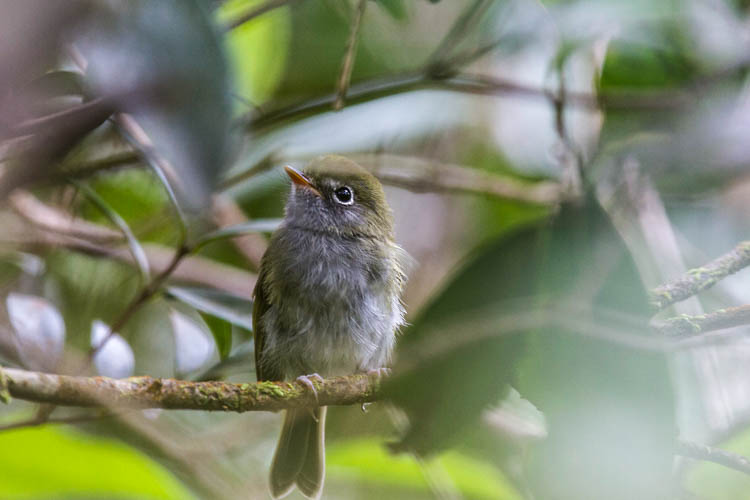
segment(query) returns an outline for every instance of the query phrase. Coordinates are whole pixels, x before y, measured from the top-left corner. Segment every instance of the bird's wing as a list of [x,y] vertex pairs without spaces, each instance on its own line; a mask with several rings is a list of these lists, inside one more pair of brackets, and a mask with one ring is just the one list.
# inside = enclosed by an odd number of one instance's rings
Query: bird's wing
[[263,351],[265,336],[264,328],[261,319],[264,314],[269,308],[269,304],[267,300],[264,286],[267,274],[262,263],[256,284],[253,293],[254,298],[252,319],[254,338],[254,352],[256,372],[256,376],[258,381],[273,379],[264,367],[261,361],[261,355]]

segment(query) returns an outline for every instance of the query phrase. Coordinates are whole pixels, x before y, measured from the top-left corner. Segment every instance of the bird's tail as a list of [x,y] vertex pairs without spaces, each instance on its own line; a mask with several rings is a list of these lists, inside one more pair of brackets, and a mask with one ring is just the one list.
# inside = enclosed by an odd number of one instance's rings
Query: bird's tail
[[324,436],[326,407],[312,409],[288,409],[285,416],[281,434],[273,460],[270,473],[270,488],[273,498],[280,498],[288,494],[296,484],[304,496],[311,498],[318,499],[322,491],[325,469],[324,444]]

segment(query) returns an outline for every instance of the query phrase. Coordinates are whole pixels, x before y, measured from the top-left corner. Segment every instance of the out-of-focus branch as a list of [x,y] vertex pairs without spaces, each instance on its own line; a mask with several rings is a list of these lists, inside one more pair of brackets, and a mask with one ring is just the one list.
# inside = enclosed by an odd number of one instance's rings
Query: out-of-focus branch
[[48,418],[33,418],[26,420],[0,425],[0,432],[2,431],[33,427],[49,424],[69,424],[90,422],[113,417],[114,415],[104,412],[99,411],[99,412],[92,414],[77,415],[68,417]]
[[336,98],[333,104],[333,110],[339,110],[343,108],[350,81],[356,55],[357,45],[362,18],[366,8],[367,0],[359,0],[354,12],[344,57],[342,63],[336,89]]
[[675,281],[656,287],[649,292],[652,305],[657,309],[661,310],[672,304],[679,302],[713,286],[722,279],[750,265],[750,241],[746,241],[737,245],[733,250],[701,267],[689,270],[685,275]]
[[746,474],[750,475],[750,460],[743,456],[725,450],[687,441],[681,440],[676,443],[676,454],[686,457],[698,460],[713,462]]
[[559,185],[554,182],[525,183],[511,177],[494,174],[458,165],[445,164],[415,157],[382,154],[349,155],[354,160],[369,170],[384,183],[419,192],[452,192],[481,194],[545,205],[558,203],[560,194]]
[[718,330],[745,325],[750,325],[750,305],[742,305],[744,306],[731,307],[700,315],[683,315],[667,319],[665,322],[655,327],[658,332],[664,335],[677,336],[685,336],[696,335]]
[[[696,101],[695,92],[680,89],[652,92],[624,93],[603,93],[598,95],[568,91],[562,97],[547,89],[528,86],[512,81],[485,75],[462,73],[457,74],[445,73],[433,74],[422,71],[414,71],[379,79],[367,81],[351,86],[347,95],[347,103],[352,104],[370,101],[379,98],[426,88],[439,89],[471,94],[497,96],[513,95],[546,101],[553,105],[559,99],[565,100],[566,106],[594,110],[603,108],[648,111],[676,109],[685,107]],[[310,99],[297,103],[251,116],[246,122],[248,129],[255,131],[261,130],[287,120],[296,119],[323,112],[329,111],[336,98],[336,92],[328,95]]]
[[379,377],[362,374],[333,378],[313,383],[317,392],[317,398],[307,386],[300,382],[264,382],[239,384],[220,382],[195,382],[147,377],[134,377],[119,380],[102,377],[89,377],[58,375],[8,368],[4,368],[8,390],[13,398],[63,406],[92,407],[104,407],[109,410],[130,408],[137,409],[153,408],[243,412],[250,411],[275,411],[291,408],[358,404],[378,399]]
[[585,162],[582,151],[571,137],[566,123],[565,114],[567,109],[566,102],[566,82],[564,72],[561,68],[558,73],[559,83],[558,97],[553,102],[554,106],[555,128],[559,143],[558,160],[561,176],[561,191],[564,199],[579,199],[583,194],[583,185],[582,178]]
[[[649,176],[644,173],[637,158],[633,156],[626,156],[619,168],[612,170],[614,174],[609,182],[599,183],[598,194],[614,225],[629,249],[645,287],[652,288],[681,276],[687,269],[673,228],[660,195]],[[681,303],[675,308],[675,314],[700,315],[704,312],[699,301],[695,298]]]
[[[227,227],[247,222],[247,218],[240,207],[229,197],[221,195],[216,195],[213,197],[212,210],[212,215],[214,220],[219,227]],[[267,247],[268,243],[263,235],[255,233],[250,233],[230,240],[238,250],[257,270],[260,266],[260,261]]]
[[71,236],[101,243],[118,242],[123,241],[123,235],[119,232],[106,227],[73,217],[49,206],[40,201],[26,190],[16,190],[9,198],[10,205],[16,213],[39,229],[53,231],[59,234]]
[[492,2],[485,0],[475,0],[466,10],[462,12],[438,46],[431,55],[428,60],[427,66],[434,72],[440,72],[449,52],[459,45],[469,32],[475,27],[491,4]]
[[25,151],[17,157],[15,161],[6,163],[0,173],[0,200],[4,199],[14,190],[36,181],[40,178],[84,136],[104,122],[114,111],[112,99],[98,98],[85,103],[46,117],[35,119],[20,125],[19,134],[35,133]]
[[181,245],[174,252],[172,257],[167,265],[163,270],[153,277],[151,281],[145,285],[112,323],[109,332],[101,341],[98,345],[92,347],[88,354],[87,363],[86,367],[92,363],[95,356],[120,330],[139,309],[161,290],[162,285],[169,279],[183,258],[187,256],[190,251],[188,247]]
[[[63,247],[95,256],[111,258],[134,266],[134,260],[128,249],[120,246],[113,248],[100,243],[123,242],[123,237],[119,232],[72,216],[43,203],[26,191],[16,191],[10,198],[11,206],[22,218],[31,223],[31,228],[27,225],[14,228],[10,221],[4,222],[5,232],[0,243],[19,247],[34,251],[57,247]],[[250,297],[255,283],[256,276],[243,270],[198,256],[187,256],[181,260],[170,275],[173,280],[201,284],[242,296]],[[161,274],[167,269],[173,257],[174,250],[157,244],[145,244],[143,247],[150,267],[154,273]]]

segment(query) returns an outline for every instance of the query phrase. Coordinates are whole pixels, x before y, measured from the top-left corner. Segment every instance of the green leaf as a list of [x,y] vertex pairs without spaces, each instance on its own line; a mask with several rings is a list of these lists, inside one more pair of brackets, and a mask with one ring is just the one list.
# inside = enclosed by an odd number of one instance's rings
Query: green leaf
[[[379,441],[372,439],[361,439],[331,444],[326,453],[328,473],[332,481],[357,481],[367,484],[369,490],[378,487],[386,488],[395,486],[412,490],[430,491],[422,465],[412,457],[405,455],[394,456],[388,453]],[[450,451],[435,458],[427,467],[436,466],[455,486],[463,497],[470,499],[520,500],[522,497],[502,474],[490,464],[454,451]]]
[[194,498],[191,493],[166,470],[143,454],[115,440],[93,436],[70,429],[55,427],[41,427],[6,431],[0,434],[0,449],[5,450],[0,456],[0,496],[4,499],[80,497],[95,498],[127,498],[177,500]]
[[213,334],[221,360],[226,359],[230,354],[232,346],[232,324],[225,320],[210,314],[201,313],[201,316]]
[[390,16],[402,22],[407,16],[407,12],[403,0],[378,0],[377,4],[381,6],[385,10],[389,13]]
[[171,286],[167,288],[167,295],[184,303],[203,313],[222,319],[233,325],[252,331],[252,301],[223,292],[209,289]]
[[[257,105],[262,104],[272,96],[284,72],[289,52],[288,49],[292,34],[290,8],[276,8],[241,25],[226,34],[226,43],[234,74],[236,92],[243,98]],[[216,12],[219,22],[227,22],[263,3],[266,0],[230,0],[223,3]]]

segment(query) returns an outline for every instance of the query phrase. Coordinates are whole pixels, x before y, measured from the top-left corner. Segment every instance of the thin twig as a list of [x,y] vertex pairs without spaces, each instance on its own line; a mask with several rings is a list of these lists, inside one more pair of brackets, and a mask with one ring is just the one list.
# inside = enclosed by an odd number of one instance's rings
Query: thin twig
[[[389,77],[362,82],[351,86],[347,94],[347,102],[351,104],[360,103],[387,96],[428,88],[439,89],[471,94],[500,96],[514,95],[543,100],[553,105],[559,96],[547,89],[527,86],[513,81],[480,74],[458,74],[451,76],[444,74],[428,74],[423,71],[412,71]],[[603,93],[598,96],[589,93],[575,92],[568,92],[563,96],[567,106],[585,109],[596,110],[603,108],[648,111],[669,110],[683,108],[695,102],[697,92],[677,89],[664,91],[628,93]],[[336,98],[336,93],[310,99],[246,118],[247,127],[253,131],[258,131],[285,121],[323,112],[329,111]]]
[[12,129],[13,136],[22,136],[36,134],[47,130],[51,128],[68,126],[69,122],[76,119],[81,115],[96,111],[103,107],[111,107],[110,99],[102,97],[98,97],[72,107],[44,116],[24,121]]
[[[0,242],[0,246],[8,246],[34,253],[45,253],[51,248],[61,247],[96,257],[110,258],[134,266],[133,257],[127,248],[113,248],[99,244],[100,237],[122,239],[118,232],[75,218],[69,218],[70,225],[60,227],[55,224],[66,217],[66,213],[43,204],[37,200],[33,206],[23,206],[24,217],[34,225],[6,224]],[[257,277],[252,273],[200,256],[192,255],[184,258],[171,275],[175,281],[204,285],[243,297],[250,297]],[[143,245],[151,269],[156,273],[160,273],[169,266],[173,259],[174,249],[152,243]],[[45,211],[41,214],[35,209],[44,206]]]
[[731,307],[700,315],[682,315],[668,319],[663,323],[655,327],[656,331],[664,335],[673,336],[692,336],[729,328],[746,325],[750,325],[750,305],[741,305],[743,306]]
[[90,422],[110,418],[111,418],[115,415],[108,413],[96,413],[98,414],[79,415],[66,417],[50,418],[34,418],[2,425],[0,425],[0,432],[10,430],[33,427],[36,427],[47,424],[66,424]]
[[250,411],[276,411],[289,408],[335,405],[349,405],[378,400],[380,382],[378,377],[362,374],[326,379],[321,382],[314,382],[317,396],[302,382],[265,382],[236,384],[223,382],[195,382],[147,377],[133,377],[125,379],[58,375],[8,368],[3,368],[11,396],[18,399],[47,403],[63,406],[119,408],[145,409],[152,408],[245,412]]
[[108,333],[100,343],[89,351],[87,358],[87,367],[91,362],[96,355],[107,343],[127,322],[135,312],[160,290],[161,286],[170,276],[185,256],[189,254],[190,250],[187,246],[180,246],[175,251],[171,261],[164,270],[154,277],[148,285],[144,287],[138,295],[133,299],[112,324]]
[[544,205],[553,205],[559,201],[560,197],[559,185],[554,182],[525,183],[509,176],[503,176],[460,165],[445,164],[432,160],[398,155],[378,154],[350,155],[350,157],[369,170],[385,184],[392,185],[416,192],[444,192],[478,194]]
[[[242,210],[234,200],[227,196],[223,195],[216,195],[213,197],[212,210],[212,215],[213,219],[220,228],[225,228],[249,221]],[[232,239],[231,241],[235,248],[253,265],[255,270],[259,269],[261,259],[268,245],[266,238],[262,234],[256,233],[248,233],[246,235]]]
[[353,15],[345,53],[342,63],[339,77],[337,81],[336,96],[333,106],[333,110],[339,110],[343,108],[347,92],[350,84],[351,76],[356,56],[357,43],[359,38],[359,33],[362,19],[366,8],[367,0],[359,0]]
[[477,23],[483,14],[492,2],[485,0],[476,0],[463,12],[462,12],[438,46],[428,59],[427,67],[433,72],[440,72],[445,69],[455,67],[449,64],[445,64],[446,60],[447,54],[459,44]]
[[70,179],[78,179],[87,178],[101,172],[128,166],[132,166],[142,164],[142,158],[134,151],[123,151],[101,158],[93,159],[89,161],[78,164],[64,165],[62,171],[51,175],[50,182],[59,182]]
[[583,193],[582,175],[585,164],[583,155],[579,148],[569,134],[565,117],[566,107],[566,81],[563,68],[558,70],[559,87],[557,95],[553,102],[554,106],[555,128],[558,138],[560,150],[558,154],[561,173],[561,194],[566,199],[579,199]]
[[686,457],[698,460],[707,461],[719,464],[740,472],[750,475],[750,460],[744,456],[728,451],[689,441],[679,440],[676,444],[676,454]]
[[150,269],[148,259],[142,246],[127,223],[101,196],[88,186],[75,180],[69,181],[80,190],[94,205],[103,214],[121,231],[127,243],[134,260],[141,275],[142,283],[148,282],[150,275]]
[[147,133],[131,115],[125,113],[121,113],[116,116],[116,122],[123,137],[139,150],[162,184],[173,208],[178,223],[179,235],[179,246],[185,246],[188,236],[186,217],[173,186],[172,181],[178,185],[180,181],[176,170],[172,164],[157,151]]
[[730,252],[708,263],[701,267],[689,270],[686,274],[677,280],[660,286],[651,290],[650,295],[651,303],[656,309],[661,310],[672,304],[686,299],[702,291],[712,287],[722,279],[737,272],[750,265],[750,241],[744,241],[739,244]]
[[17,214],[37,228],[46,231],[52,231],[58,234],[71,236],[88,240],[99,243],[121,242],[123,238],[120,233],[112,229],[81,219],[72,217],[67,213],[47,205],[40,201],[28,191],[17,189],[9,198],[10,205]]

